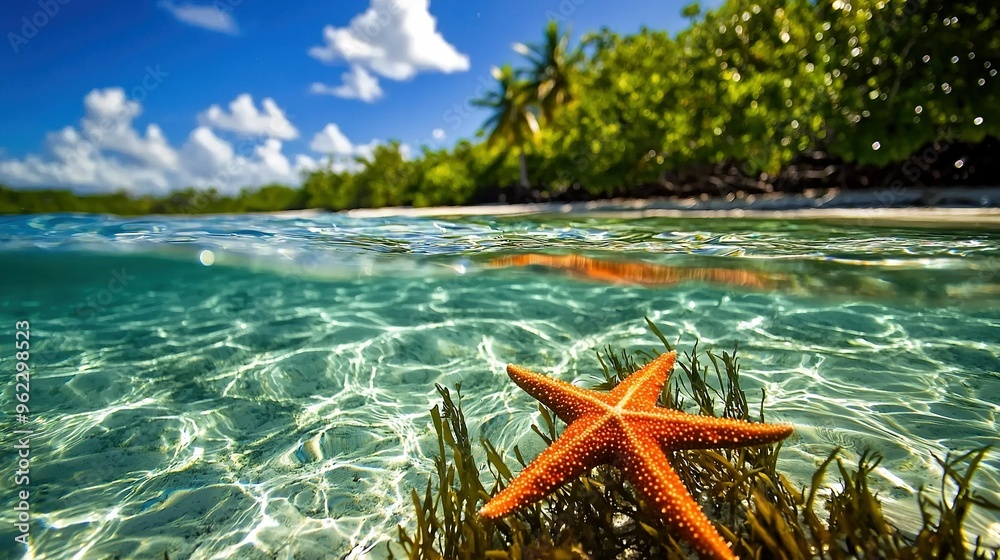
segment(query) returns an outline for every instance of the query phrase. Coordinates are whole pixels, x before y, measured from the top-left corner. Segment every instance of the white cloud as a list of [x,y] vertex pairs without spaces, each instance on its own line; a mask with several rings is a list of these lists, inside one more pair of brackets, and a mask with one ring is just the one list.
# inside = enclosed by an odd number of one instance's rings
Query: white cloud
[[314,137],[309,147],[314,151],[325,154],[344,155],[353,155],[355,149],[353,145],[336,124],[329,123],[318,133]]
[[293,139],[298,137],[298,132],[272,98],[263,98],[262,103],[262,111],[258,111],[252,97],[249,93],[243,93],[236,97],[229,105],[229,112],[224,111],[219,105],[213,105],[197,116],[199,124],[252,136],[263,136],[285,140]]
[[432,132],[432,136],[435,140],[440,141],[444,140],[446,137],[446,133],[443,129],[439,128],[435,128]]
[[262,169],[274,174],[276,178],[288,176],[292,171],[291,165],[288,160],[282,153],[282,141],[271,138],[255,148],[255,153],[258,157],[260,161]]
[[123,88],[108,88],[101,90],[93,90],[84,98],[85,115],[81,122],[81,128],[85,135],[95,146],[144,161],[162,169],[174,169],[178,162],[178,155],[168,144],[160,128],[155,123],[148,126],[144,137],[140,137],[133,127],[132,120],[141,113],[141,106],[136,100],[127,100]]
[[[377,140],[372,140],[366,144],[353,144],[335,123],[329,123],[319,132],[313,138],[310,144],[310,149],[329,158],[329,162],[335,171],[356,169],[358,165],[357,159],[370,159],[376,147],[382,143]],[[401,150],[408,155],[408,147],[404,145]]]
[[395,80],[409,79],[419,72],[434,71],[449,73],[469,70],[469,58],[447,42],[437,29],[435,18],[429,13],[429,0],[371,0],[370,6],[365,12],[354,17],[347,26],[339,28],[328,25],[323,29],[324,45],[312,47],[308,52],[311,56],[328,64],[342,60],[359,67],[364,67],[384,77]]
[[116,153],[103,150],[74,127],[66,127],[59,131],[48,134],[45,141],[48,158],[32,154],[22,159],[0,159],[0,181],[15,187],[33,186],[50,187],[66,187],[82,191],[107,190],[127,190],[133,192],[161,192],[167,188],[169,171],[151,166],[146,161],[123,161]]
[[181,152],[186,168],[192,175],[197,176],[201,175],[210,176],[220,172],[233,159],[234,151],[231,145],[217,136],[209,127],[199,126],[191,132],[188,139]]
[[329,86],[318,82],[311,85],[310,92],[318,94],[326,94],[349,99],[358,99],[365,102],[372,102],[382,97],[383,93],[377,78],[373,76],[364,68],[354,64],[350,71],[342,74],[343,85],[337,86]]
[[[283,142],[277,136],[264,139],[245,138],[235,146],[219,136],[208,125],[196,126],[180,149],[173,149],[157,125],[151,123],[141,137],[131,123],[142,111],[141,103],[127,99],[121,87],[88,92],[84,100],[85,112],[79,127],[68,126],[46,136],[44,155],[31,154],[22,158],[0,157],[0,182],[16,187],[47,187],[68,188],[79,191],[109,191],[122,190],[135,194],[163,194],[173,189],[191,186],[203,188],[213,187],[226,194],[236,193],[243,187],[264,185],[270,183],[299,184],[301,173],[319,167],[311,156],[300,154],[291,159],[283,153]],[[272,105],[265,102],[265,115]],[[362,148],[351,146],[355,153]]]
[[238,33],[238,26],[228,10],[223,10],[217,5],[174,4],[173,2],[163,1],[159,5],[171,13],[177,20],[190,25],[213,31],[234,35]]

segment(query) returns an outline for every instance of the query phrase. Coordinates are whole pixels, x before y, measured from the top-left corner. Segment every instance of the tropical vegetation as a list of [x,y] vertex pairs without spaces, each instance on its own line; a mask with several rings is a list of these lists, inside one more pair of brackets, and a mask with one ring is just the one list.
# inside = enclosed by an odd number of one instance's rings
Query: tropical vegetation
[[648,28],[626,36],[604,29],[583,35],[575,45],[556,18],[545,27],[541,42],[515,45],[520,61],[494,69],[495,87],[471,104],[490,110],[479,139],[460,141],[449,149],[419,148],[412,156],[396,141],[381,146],[346,169],[332,164],[306,175],[301,186],[272,185],[225,195],[211,190],[184,189],[161,197],[132,197],[119,193],[83,197],[64,191],[18,191],[0,187],[0,212],[97,211],[120,213],[224,212],[318,208],[335,210],[364,207],[445,205],[518,200],[568,200],[627,195],[639,196],[687,194],[730,195],[824,187],[844,188],[912,185],[997,184],[1000,174],[994,155],[1000,133],[999,83],[1000,5],[974,0],[727,0],[720,8],[704,13],[696,3],[682,10],[692,23],[677,35]]

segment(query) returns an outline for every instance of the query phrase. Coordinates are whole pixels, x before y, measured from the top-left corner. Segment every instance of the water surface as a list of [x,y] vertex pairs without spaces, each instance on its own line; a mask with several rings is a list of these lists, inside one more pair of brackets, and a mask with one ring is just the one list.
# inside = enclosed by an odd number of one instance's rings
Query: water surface
[[[781,471],[803,485],[819,461],[838,445],[851,457],[872,448],[885,456],[876,482],[899,524],[912,524],[915,490],[941,478],[933,457],[997,442],[1000,389],[1000,233],[986,229],[866,227],[807,221],[639,219],[556,216],[436,218],[361,218],[321,215],[150,218],[56,215],[0,219],[0,319],[4,368],[12,372],[15,321],[31,321],[31,553],[34,558],[158,557],[185,558],[381,558],[397,524],[410,524],[409,489],[425,486],[435,445],[428,410],[439,401],[433,384],[461,385],[471,431],[507,449],[518,443],[529,457],[541,449],[530,429],[536,404],[502,374],[508,361],[585,385],[597,381],[596,351],[609,344],[634,350],[658,348],[642,317],[649,317],[684,351],[696,341],[722,352],[739,343],[744,384],[754,402],[765,388],[768,420],[793,423],[797,431],[782,451]],[[977,478],[976,491],[999,501],[1000,455],[992,453]],[[13,458],[14,386],[12,373],[2,388],[4,450]],[[980,512],[971,526],[986,538],[1000,539],[1000,516]],[[0,551],[16,556],[9,506],[0,515]],[[0,495],[10,505],[16,490],[6,474]]]

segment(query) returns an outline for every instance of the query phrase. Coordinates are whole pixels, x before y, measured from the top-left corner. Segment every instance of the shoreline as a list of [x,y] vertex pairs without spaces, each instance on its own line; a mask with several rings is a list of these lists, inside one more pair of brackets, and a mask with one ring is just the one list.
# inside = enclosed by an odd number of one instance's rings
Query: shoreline
[[[972,188],[911,188],[902,189],[876,189],[861,191],[842,191],[834,189],[820,193],[792,194],[774,193],[743,198],[685,198],[611,199],[582,202],[561,202],[423,207],[389,207],[346,210],[340,213],[355,218],[474,216],[509,216],[551,214],[572,215],[576,214],[612,218],[715,218],[819,220],[869,225],[939,225],[943,223],[1000,229],[1000,187]],[[314,214],[311,210],[299,212]]]

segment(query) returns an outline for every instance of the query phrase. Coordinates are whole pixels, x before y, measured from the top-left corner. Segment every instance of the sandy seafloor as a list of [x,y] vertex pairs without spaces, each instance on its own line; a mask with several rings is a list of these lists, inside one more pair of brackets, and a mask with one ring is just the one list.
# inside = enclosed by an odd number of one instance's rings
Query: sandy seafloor
[[[658,346],[641,319],[647,315],[684,350],[696,339],[719,352],[740,343],[745,387],[753,398],[766,388],[768,421],[792,422],[798,430],[782,452],[781,470],[800,485],[833,447],[843,446],[849,458],[869,447],[886,456],[875,481],[891,518],[904,527],[914,526],[916,489],[940,479],[931,454],[997,443],[1000,391],[1000,210],[980,208],[775,210],[736,208],[687,211],[650,201],[614,201],[606,203],[361,211],[338,215],[310,212],[238,217],[105,219],[63,217],[0,223],[0,265],[18,274],[4,276],[3,324],[29,317],[38,336],[32,392],[38,430],[33,482],[35,558],[161,557],[165,549],[174,558],[381,558],[397,523],[412,523],[409,489],[425,487],[434,447],[427,410],[439,400],[432,386],[461,384],[473,438],[488,437],[508,451],[516,443],[531,457],[541,448],[529,429],[536,405],[501,373],[509,361],[586,385],[595,381],[597,350],[609,344],[634,350]],[[482,265],[493,255],[552,250],[612,259],[633,259],[684,267],[752,265],[812,279],[790,291],[762,291],[688,282],[675,286],[621,286],[535,269],[492,269]],[[977,491],[999,500],[1000,459],[993,453],[977,479]],[[1000,517],[980,510],[969,527],[992,543],[1000,543]],[[0,513],[0,554],[16,554],[8,511]],[[125,288],[106,297],[116,270],[131,278]],[[94,251],[110,243],[141,245],[142,251]],[[799,232],[787,222],[821,222],[822,228]],[[11,419],[4,416],[5,449],[13,446]],[[11,406],[11,388],[4,386],[2,403]]]

